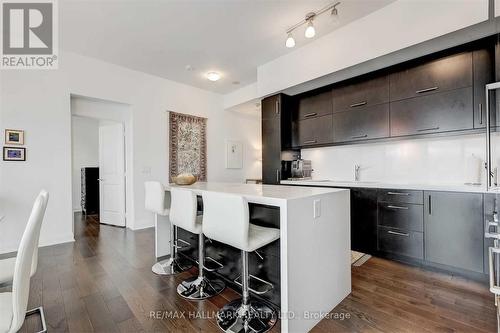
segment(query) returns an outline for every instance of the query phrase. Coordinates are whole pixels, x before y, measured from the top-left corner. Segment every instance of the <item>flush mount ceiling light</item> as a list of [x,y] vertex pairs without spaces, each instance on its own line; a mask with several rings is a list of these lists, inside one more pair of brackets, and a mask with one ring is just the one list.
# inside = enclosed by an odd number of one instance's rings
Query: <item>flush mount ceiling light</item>
[[219,80],[221,77],[220,73],[213,71],[209,71],[211,72],[206,73],[206,75],[205,75],[207,79],[214,82]]
[[332,16],[337,20],[338,18],[338,9],[336,8],[341,2],[336,2],[325,7],[315,12],[311,12],[307,14],[303,20],[297,23],[291,27],[286,31],[287,37],[285,45],[289,48],[293,48],[295,45],[295,41],[291,33],[296,29],[306,24],[307,26],[305,30],[304,34],[306,38],[313,38],[316,34],[315,28],[313,22],[314,19],[325,12],[329,11]]

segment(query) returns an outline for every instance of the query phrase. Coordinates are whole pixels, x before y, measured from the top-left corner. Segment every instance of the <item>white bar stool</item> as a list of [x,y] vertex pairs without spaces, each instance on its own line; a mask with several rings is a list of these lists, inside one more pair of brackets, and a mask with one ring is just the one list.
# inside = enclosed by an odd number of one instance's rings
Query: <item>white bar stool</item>
[[205,276],[205,238],[202,232],[202,220],[203,216],[197,216],[197,196],[192,191],[176,188],[171,188],[171,201],[170,220],[173,225],[184,229],[199,236],[198,255],[198,276],[190,278],[180,283],[177,288],[178,295],[191,300],[199,300],[208,298],[219,294],[225,287],[224,282],[220,279],[216,278],[210,279]]
[[[168,216],[170,211],[168,208],[170,199],[161,183],[156,181],[147,181],[145,184],[145,208],[155,214],[155,254],[157,258],[163,255],[159,249],[161,246],[161,240],[159,239],[165,229],[161,228],[158,222],[158,216]],[[155,263],[152,267],[153,272],[160,275],[173,275],[183,272],[192,267],[191,265],[179,260],[177,255],[178,243],[175,225],[170,222],[170,239],[169,243],[170,247],[170,258]]]
[[249,292],[249,284],[250,276],[248,268],[248,254],[280,238],[280,229],[271,228],[254,225],[249,223],[249,211],[248,202],[241,196],[223,193],[207,192],[203,195],[204,212],[202,228],[205,235],[212,239],[240,249],[242,257],[242,271],[241,275],[242,293],[242,298],[226,304],[217,314],[217,323],[222,330],[228,332],[267,332],[273,327],[277,320],[276,311],[267,303],[254,299],[250,299]]

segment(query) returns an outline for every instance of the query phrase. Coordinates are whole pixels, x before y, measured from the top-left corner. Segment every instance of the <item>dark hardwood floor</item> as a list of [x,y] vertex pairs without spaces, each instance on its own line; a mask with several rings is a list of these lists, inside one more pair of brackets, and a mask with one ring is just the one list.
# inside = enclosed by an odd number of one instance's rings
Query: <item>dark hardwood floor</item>
[[[193,270],[174,277],[159,277],[150,271],[154,255],[154,236],[152,228],[133,232],[129,230],[100,225],[92,216],[83,221],[78,214],[75,225],[75,243],[40,248],[38,271],[31,281],[29,307],[44,306],[49,332],[192,332],[196,331],[218,332],[213,315],[223,304],[240,296],[235,291],[227,289],[220,295],[207,301],[191,302],[176,296],[176,286],[181,280],[197,272]],[[365,264],[352,270],[353,293],[331,312],[330,318],[322,320],[312,331],[317,332],[496,332],[495,301],[485,285],[450,275],[433,272],[373,257]],[[35,332],[38,328],[38,317],[30,316],[20,332]],[[155,319],[151,314],[158,311],[168,314],[176,310],[185,314],[163,319]],[[191,315],[198,312],[204,314],[206,318]],[[272,332],[280,332],[278,323]]]

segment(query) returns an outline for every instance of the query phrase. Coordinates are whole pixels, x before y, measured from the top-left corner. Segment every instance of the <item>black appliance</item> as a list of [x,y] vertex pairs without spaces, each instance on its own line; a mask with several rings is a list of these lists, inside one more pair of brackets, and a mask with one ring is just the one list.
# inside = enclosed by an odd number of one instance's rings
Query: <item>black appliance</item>
[[99,167],[86,167],[81,169],[81,206],[83,213],[91,215],[99,214]]

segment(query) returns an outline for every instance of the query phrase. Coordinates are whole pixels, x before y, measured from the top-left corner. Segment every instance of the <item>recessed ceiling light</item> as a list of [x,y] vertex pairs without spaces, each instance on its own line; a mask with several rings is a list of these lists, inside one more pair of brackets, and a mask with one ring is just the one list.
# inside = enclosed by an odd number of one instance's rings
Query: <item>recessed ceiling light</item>
[[238,81],[233,81],[232,84],[234,85],[238,85],[241,83]]
[[207,79],[214,82],[219,80],[221,77],[220,73],[213,71],[209,71],[211,72],[206,73],[206,75],[205,75]]
[[193,69],[193,67],[192,66],[188,64],[188,65],[185,66],[185,70],[188,71],[192,71]]

